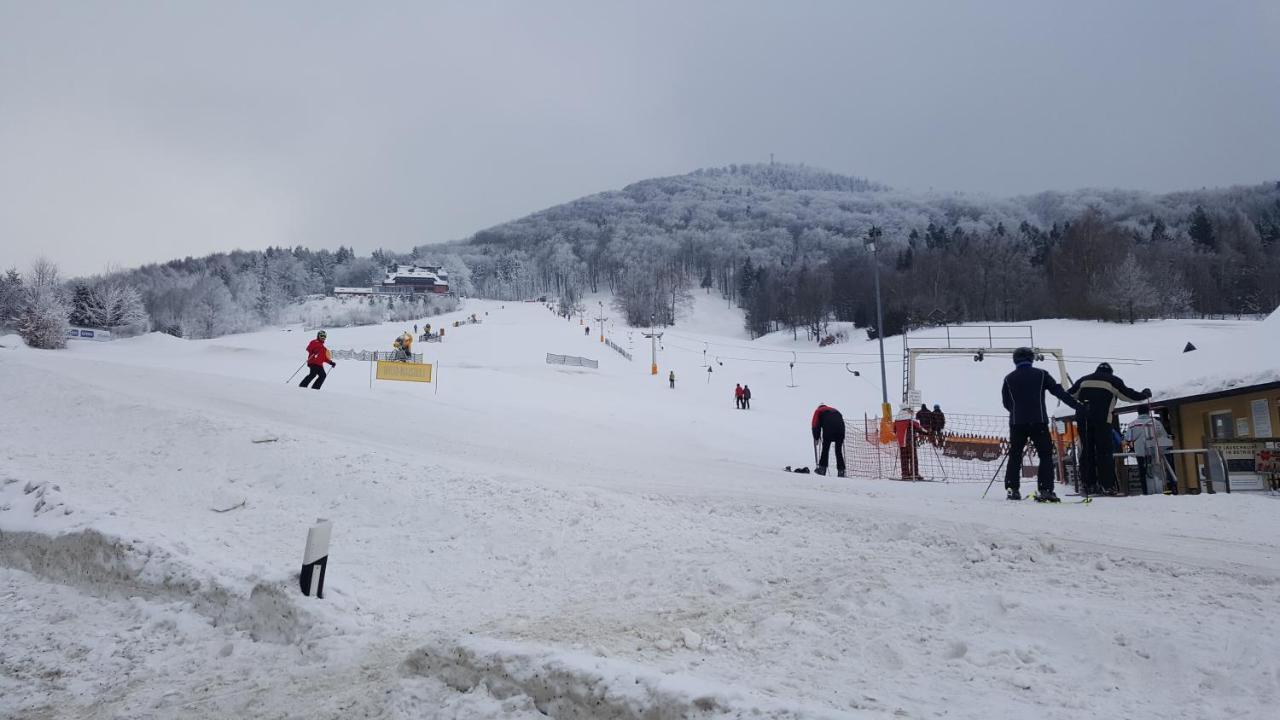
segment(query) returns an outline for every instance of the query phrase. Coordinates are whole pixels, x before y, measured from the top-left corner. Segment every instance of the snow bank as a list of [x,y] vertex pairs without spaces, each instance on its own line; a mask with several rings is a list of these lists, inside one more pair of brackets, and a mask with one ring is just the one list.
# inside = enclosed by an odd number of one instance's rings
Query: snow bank
[[419,648],[401,665],[403,675],[435,678],[456,692],[468,694],[479,692],[500,701],[533,708],[545,716],[564,720],[587,718],[602,720],[665,720],[743,717],[799,718],[837,718],[853,716],[792,703],[785,706],[752,695],[746,691],[684,675],[663,673],[642,665],[570,651],[536,647],[486,638],[471,638],[458,643],[440,642]]
[[147,543],[124,541],[91,529],[55,535],[33,532],[5,532],[0,548],[0,566],[24,571],[41,579],[70,586],[97,596],[139,597],[183,602],[218,626],[226,625],[245,632],[255,641],[292,644],[313,631],[314,621],[293,602],[294,593],[282,583],[256,583],[245,593],[236,591],[211,578],[199,579],[169,553]]
[[14,349],[27,347],[25,343],[19,335],[15,334],[8,334],[4,335],[0,335],[0,349]]

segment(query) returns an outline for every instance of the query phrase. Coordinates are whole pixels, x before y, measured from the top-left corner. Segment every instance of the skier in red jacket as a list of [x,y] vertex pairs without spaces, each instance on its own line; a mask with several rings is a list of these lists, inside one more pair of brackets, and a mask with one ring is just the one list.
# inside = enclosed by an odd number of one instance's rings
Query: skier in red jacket
[[[327,333],[321,329],[318,333],[316,338],[308,343],[306,350],[308,354],[307,358],[308,374],[299,385],[305,388],[309,386],[319,391],[327,375],[323,364],[328,363],[332,368],[337,366],[325,344]],[[311,384],[314,378],[315,383]]]
[[894,423],[894,431],[900,452],[901,477],[905,480],[923,480],[919,473],[919,461],[917,447],[918,443],[923,440],[926,435],[926,428],[917,420],[913,416],[909,409],[904,408],[899,413]]

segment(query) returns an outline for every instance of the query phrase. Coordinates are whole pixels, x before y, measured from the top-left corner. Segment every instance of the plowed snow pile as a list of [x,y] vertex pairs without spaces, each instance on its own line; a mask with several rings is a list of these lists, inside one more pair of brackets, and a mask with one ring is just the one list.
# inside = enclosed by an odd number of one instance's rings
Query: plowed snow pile
[[[44,352],[6,343],[0,361],[0,717],[647,718],[1265,718],[1280,701],[1280,631],[1272,619],[1280,586],[1276,499],[1263,495],[1121,498],[1048,506],[980,498],[983,486],[851,480],[782,473],[781,466],[812,464],[807,415],[822,401],[857,416],[879,404],[879,386],[846,370],[874,359],[874,345],[855,337],[787,370],[791,350],[817,350],[784,334],[749,342],[734,325],[717,334],[709,321],[668,331],[657,378],[648,375],[648,343],[635,332],[612,333],[632,362],[538,304],[470,301],[463,312],[427,321],[448,326],[444,343],[416,347],[436,364],[438,385],[370,381],[368,364],[341,360],[320,393],[286,383],[310,334],[291,328],[198,342],[151,337]],[[1115,368],[1133,386],[1171,387],[1196,375],[1179,352],[1189,339],[1214,358],[1255,338],[1260,323],[1161,322],[1122,327],[1047,320],[1035,326],[1037,342],[1081,356],[1135,359]],[[935,363],[920,380],[927,399],[959,412],[998,413],[999,361]],[[325,599],[301,597],[296,583],[306,529],[318,517],[335,521]],[[333,349],[386,350],[403,324],[328,331]],[[547,352],[598,359],[598,371],[547,365]],[[733,408],[735,382],[752,385],[752,410]],[[483,323],[454,328],[451,321],[475,312]]]

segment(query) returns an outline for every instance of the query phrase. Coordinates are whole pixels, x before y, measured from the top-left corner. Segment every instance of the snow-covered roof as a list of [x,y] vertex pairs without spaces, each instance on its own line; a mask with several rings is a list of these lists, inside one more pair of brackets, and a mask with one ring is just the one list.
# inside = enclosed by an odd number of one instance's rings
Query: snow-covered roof
[[448,273],[438,266],[402,265],[396,265],[387,270],[384,283],[394,283],[397,278],[418,279],[424,279],[444,283],[448,282]]
[[1280,381],[1280,323],[1280,308],[1267,318],[1257,323],[1256,327],[1240,333],[1229,343],[1201,343],[1192,341],[1198,349],[1158,361],[1150,367],[1161,380],[1151,384],[1156,399],[1170,399],[1223,391],[1235,388]]

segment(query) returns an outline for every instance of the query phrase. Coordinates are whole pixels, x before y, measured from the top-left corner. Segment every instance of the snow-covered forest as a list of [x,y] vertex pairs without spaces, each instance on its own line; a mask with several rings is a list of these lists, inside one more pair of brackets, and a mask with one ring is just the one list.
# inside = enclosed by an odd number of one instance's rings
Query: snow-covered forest
[[[1002,200],[961,194],[910,194],[860,179],[793,165],[740,165],[651,180],[576,200],[477,233],[464,241],[422,245],[407,253],[379,250],[363,258],[350,249],[271,248],[182,259],[63,282],[51,263],[0,275],[0,326],[22,330],[33,344],[57,347],[67,322],[129,334],[152,329],[187,338],[210,338],[289,320],[339,326],[426,316],[447,307],[372,307],[373,300],[350,300],[307,311],[297,309],[305,299],[331,294],[335,286],[369,286],[387,264],[432,257],[448,269],[454,294],[509,299],[549,294],[571,309],[586,292],[611,291],[618,309],[632,325],[669,324],[694,292],[714,292],[745,309],[747,328],[757,336],[784,327],[819,337],[832,319],[873,327],[872,261],[879,259],[884,293],[886,330],[892,335],[909,326],[966,321],[1017,321],[1046,317],[1127,321],[1156,317],[1261,313],[1280,303],[1280,183],[1159,195],[1116,190],[1037,194]],[[874,256],[867,241],[874,237],[879,246]]]
[[[25,272],[12,267],[0,277],[0,327],[17,330],[35,347],[63,347],[68,325],[107,329],[124,336],[154,330],[193,339],[218,337],[282,322],[300,322],[308,326],[348,326],[420,318],[455,308],[455,298],[418,298],[411,301],[392,297],[331,299],[319,302],[337,286],[368,286],[380,280],[385,264],[408,257],[378,251],[367,257],[357,257],[350,248],[315,251],[298,247],[211,254],[202,258],[187,258],[63,282],[55,264],[44,259]],[[456,268],[455,288],[467,292],[467,268],[457,257],[445,258],[445,267]]]
[[[875,324],[868,237],[878,233],[887,330],[894,334],[907,325],[976,320],[1011,321],[1048,317],[1126,321],[1154,317],[1255,313],[1272,310],[1280,301],[1280,183],[1158,195],[1123,190],[1050,192],[1005,199],[959,194],[899,192],[865,180],[795,165],[733,165],[647,181],[572,201],[480,232],[447,248],[467,261],[478,294],[504,299],[549,293],[571,306],[584,291],[612,291],[618,308],[632,324],[667,323],[691,291],[714,291],[747,310],[747,327],[756,335],[781,327],[818,329],[829,320],[850,320],[863,327]],[[418,254],[439,253],[439,246],[423,246]]]

